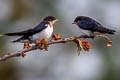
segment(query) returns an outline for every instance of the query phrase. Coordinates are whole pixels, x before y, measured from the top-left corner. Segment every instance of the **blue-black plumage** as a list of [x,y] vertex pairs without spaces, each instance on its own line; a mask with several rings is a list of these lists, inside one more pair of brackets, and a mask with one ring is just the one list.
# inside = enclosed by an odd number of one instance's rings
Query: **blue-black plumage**
[[104,33],[113,34],[117,31],[109,29],[102,26],[101,24],[89,17],[83,16],[80,16],[76,17],[76,18],[73,23],[74,24],[78,25],[78,27],[84,30],[87,30],[93,32],[97,32]]

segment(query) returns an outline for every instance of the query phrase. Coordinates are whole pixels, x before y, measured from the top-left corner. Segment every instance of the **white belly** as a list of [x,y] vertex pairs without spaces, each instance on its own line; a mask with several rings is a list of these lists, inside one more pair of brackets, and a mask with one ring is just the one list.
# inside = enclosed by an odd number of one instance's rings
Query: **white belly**
[[42,31],[32,36],[32,40],[40,40],[44,38],[46,39],[50,38],[53,32],[53,27],[49,27],[51,26],[49,24],[48,27]]

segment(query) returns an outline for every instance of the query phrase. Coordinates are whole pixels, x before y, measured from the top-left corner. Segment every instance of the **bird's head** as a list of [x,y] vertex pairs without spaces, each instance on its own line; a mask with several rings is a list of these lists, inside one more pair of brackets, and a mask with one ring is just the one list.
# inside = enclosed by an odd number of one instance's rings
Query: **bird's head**
[[79,21],[84,17],[82,16],[77,16],[72,24],[77,24],[78,22]]
[[54,25],[56,21],[58,21],[55,17],[51,16],[48,16],[43,19],[43,20],[48,22],[52,25]]

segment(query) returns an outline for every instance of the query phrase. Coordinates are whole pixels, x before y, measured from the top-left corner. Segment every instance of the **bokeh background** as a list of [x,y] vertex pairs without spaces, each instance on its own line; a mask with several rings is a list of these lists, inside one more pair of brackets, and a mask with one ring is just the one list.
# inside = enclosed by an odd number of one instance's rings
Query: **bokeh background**
[[[79,30],[77,26],[71,24],[76,16],[80,15],[87,16],[91,17],[99,22],[105,26],[105,27],[113,29],[117,31],[115,35],[110,36],[113,42],[112,47],[106,47],[106,43],[105,39],[97,38],[94,40],[88,39],[91,43],[92,44],[92,48],[90,52],[86,52],[82,51],[81,56],[77,56],[77,50],[76,45],[72,43],[62,44],[57,44],[50,47],[48,52],[44,51],[37,50],[35,51],[29,52],[25,58],[17,57],[19,58],[12,58],[2,62],[0,62],[0,80],[120,80],[120,31],[120,0],[0,0],[0,33],[3,34],[9,32],[19,31],[27,29],[32,28],[36,25],[39,24],[42,19],[47,16],[50,15],[54,16],[60,20],[56,23],[54,29],[54,33],[61,33],[62,38],[63,37],[68,37],[78,35],[78,36],[82,34]],[[13,43],[9,42],[11,41],[17,38],[18,37],[9,37],[3,36],[5,37],[0,38],[0,54],[1,56],[9,52],[15,52],[22,49],[23,48],[23,44],[17,43]]]

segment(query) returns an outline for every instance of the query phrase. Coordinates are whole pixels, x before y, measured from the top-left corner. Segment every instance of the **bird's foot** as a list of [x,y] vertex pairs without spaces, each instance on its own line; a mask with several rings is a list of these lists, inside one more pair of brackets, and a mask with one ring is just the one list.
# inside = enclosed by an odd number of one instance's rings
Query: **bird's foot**
[[89,37],[90,35],[92,39],[94,39],[96,35],[99,35],[93,32],[89,32]]
[[50,41],[55,40],[60,40],[61,38],[60,37],[60,33],[57,33],[52,35],[52,40]]

